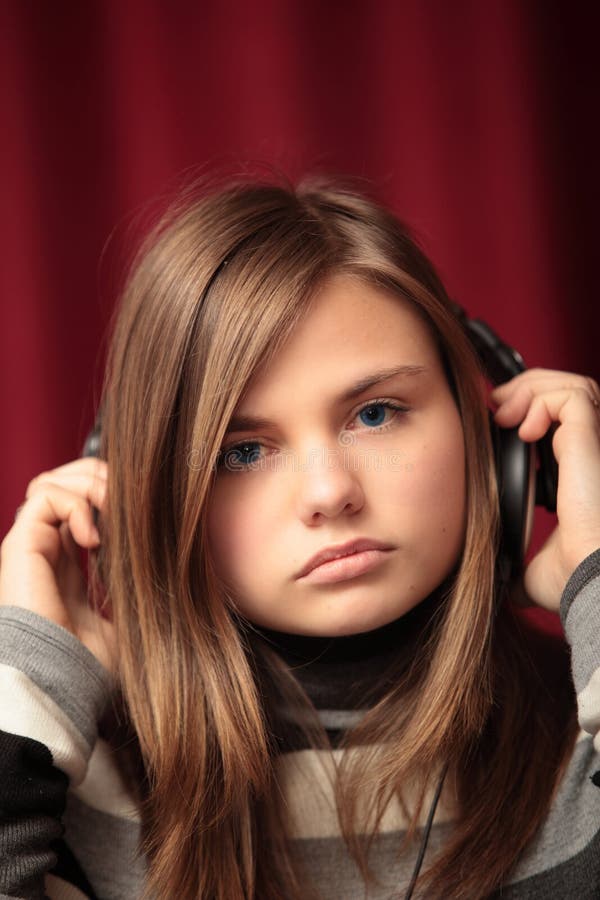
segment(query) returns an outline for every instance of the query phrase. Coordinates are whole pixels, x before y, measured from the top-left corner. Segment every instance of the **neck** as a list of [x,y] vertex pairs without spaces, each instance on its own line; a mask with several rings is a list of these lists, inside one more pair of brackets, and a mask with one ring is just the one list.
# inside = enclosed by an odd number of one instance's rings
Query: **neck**
[[255,631],[267,642],[290,664],[321,664],[355,662],[390,655],[396,656],[404,647],[408,650],[439,607],[448,587],[444,584],[437,589],[406,614],[376,629],[358,634],[336,637],[293,634],[255,626]]
[[[360,634],[338,637],[325,637],[291,634],[265,628],[253,627],[248,634],[258,637],[260,643],[268,645],[287,666],[313,705],[318,710],[366,710],[381,699],[397,683],[401,673],[407,670],[429,632],[436,613],[443,604],[449,586],[446,582],[405,615],[379,628]],[[286,708],[287,700],[282,699],[277,681],[267,676],[264,686],[265,695],[270,695],[276,707]],[[338,740],[336,735],[329,734],[330,739]]]

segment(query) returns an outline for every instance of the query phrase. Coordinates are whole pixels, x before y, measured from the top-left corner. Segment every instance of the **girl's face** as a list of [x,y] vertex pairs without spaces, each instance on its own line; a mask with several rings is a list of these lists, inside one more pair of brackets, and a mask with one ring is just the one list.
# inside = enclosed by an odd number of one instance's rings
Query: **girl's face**
[[[373,630],[407,613],[449,575],[461,552],[465,528],[465,456],[461,421],[431,334],[407,301],[348,276],[338,275],[326,282],[314,304],[270,366],[251,382],[230,424],[208,509],[209,544],[218,575],[228,586],[242,614],[256,624],[281,631],[316,636],[348,635]],[[315,553],[360,539],[379,542],[385,549],[362,551],[299,575]],[[261,423],[235,422],[243,417],[266,420]]]

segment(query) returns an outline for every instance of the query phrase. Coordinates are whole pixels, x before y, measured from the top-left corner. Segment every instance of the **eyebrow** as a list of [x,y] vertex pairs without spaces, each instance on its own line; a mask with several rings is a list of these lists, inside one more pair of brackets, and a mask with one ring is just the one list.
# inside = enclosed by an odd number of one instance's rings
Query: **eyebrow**
[[[398,375],[410,377],[421,374],[426,371],[425,366],[415,365],[402,365],[381,369],[366,375],[355,382],[336,398],[336,402],[341,403],[349,401],[378,384]],[[233,415],[226,430],[226,434],[238,431],[255,430],[266,428],[276,427],[276,423],[266,418],[249,415]]]

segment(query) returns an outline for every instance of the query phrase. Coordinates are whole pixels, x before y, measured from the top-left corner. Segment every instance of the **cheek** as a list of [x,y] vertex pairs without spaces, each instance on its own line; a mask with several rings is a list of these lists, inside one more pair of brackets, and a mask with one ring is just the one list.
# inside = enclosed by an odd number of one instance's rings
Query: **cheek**
[[462,428],[451,422],[451,427],[441,433],[428,436],[418,448],[414,448],[406,462],[404,471],[396,480],[393,500],[401,513],[400,519],[411,523],[414,538],[419,539],[424,552],[428,553],[436,546],[440,553],[455,555],[461,548],[464,535],[466,507],[465,486],[465,461]]
[[431,532],[434,539],[440,541],[440,551],[452,555],[458,554],[463,542],[466,519],[466,494],[465,461],[462,429],[455,434],[453,439],[440,444],[433,449],[429,466],[430,478],[426,489],[429,493],[430,507],[434,512],[431,521]]
[[232,484],[232,490],[216,490],[210,502],[207,517],[208,539],[210,550],[219,576],[232,585],[242,581],[252,567],[256,567],[262,556],[261,550],[265,545],[265,526],[261,518],[261,505],[246,497],[244,491],[238,490]]

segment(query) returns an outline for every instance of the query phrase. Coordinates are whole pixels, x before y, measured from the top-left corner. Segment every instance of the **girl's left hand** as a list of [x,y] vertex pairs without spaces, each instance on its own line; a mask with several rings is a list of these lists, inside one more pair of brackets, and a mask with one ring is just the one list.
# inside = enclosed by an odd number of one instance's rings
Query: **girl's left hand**
[[527,370],[491,391],[490,397],[498,407],[494,416],[500,427],[515,427],[520,424],[518,434],[523,441],[531,442],[540,439],[554,422],[558,425],[552,439],[552,447],[558,464],[557,525],[546,542],[526,568],[524,576],[525,591],[534,602],[548,609],[558,611],[562,593],[570,576],[581,561],[592,552],[600,548],[600,388],[593,379],[570,373],[537,368]]

